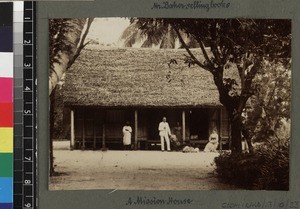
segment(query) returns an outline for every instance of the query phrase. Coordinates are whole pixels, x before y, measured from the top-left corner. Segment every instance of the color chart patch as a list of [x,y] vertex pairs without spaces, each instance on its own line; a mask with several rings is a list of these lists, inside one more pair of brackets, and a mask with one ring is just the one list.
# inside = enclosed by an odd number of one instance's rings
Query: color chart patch
[[13,3],[2,3],[0,2],[0,27],[0,52],[12,52],[13,50],[13,24]]
[[13,125],[13,104],[11,102],[7,102],[3,103],[1,101],[0,106],[0,127],[12,127]]
[[13,138],[13,92],[13,68],[14,64],[13,57],[13,2],[0,2],[0,208],[11,209],[13,208]]
[[14,75],[14,88],[13,92],[14,104],[14,122],[13,161],[13,208],[16,209],[24,209],[22,208],[32,209],[36,208],[36,192],[35,187],[36,183],[36,155],[35,151],[36,147],[35,136],[36,131],[35,120],[35,76],[35,7],[35,3],[31,1],[14,2],[13,17],[13,33]]

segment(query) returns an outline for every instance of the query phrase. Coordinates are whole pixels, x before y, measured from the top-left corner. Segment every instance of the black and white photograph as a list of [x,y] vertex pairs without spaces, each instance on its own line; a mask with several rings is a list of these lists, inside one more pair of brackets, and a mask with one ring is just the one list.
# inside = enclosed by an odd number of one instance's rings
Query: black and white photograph
[[292,60],[291,51],[292,33],[290,19],[260,19],[240,18],[218,19],[176,18],[100,17],[102,18],[81,18],[49,19],[49,122],[50,126],[49,155],[49,190],[87,190],[96,189],[129,190],[274,190],[288,191],[290,187],[291,99]]

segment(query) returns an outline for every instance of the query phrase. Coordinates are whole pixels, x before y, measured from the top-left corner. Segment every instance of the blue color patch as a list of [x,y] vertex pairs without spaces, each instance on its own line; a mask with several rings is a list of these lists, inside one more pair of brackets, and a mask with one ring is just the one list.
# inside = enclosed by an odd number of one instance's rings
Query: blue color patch
[[0,209],[13,209],[13,204],[11,203],[0,203]]
[[13,50],[13,2],[6,2],[4,3],[0,1],[0,17],[1,15],[0,22],[0,52],[12,52]]
[[0,178],[0,203],[12,203],[13,201],[13,178],[11,177],[2,177],[4,178]]
[[13,30],[12,26],[0,26],[0,52],[13,52]]

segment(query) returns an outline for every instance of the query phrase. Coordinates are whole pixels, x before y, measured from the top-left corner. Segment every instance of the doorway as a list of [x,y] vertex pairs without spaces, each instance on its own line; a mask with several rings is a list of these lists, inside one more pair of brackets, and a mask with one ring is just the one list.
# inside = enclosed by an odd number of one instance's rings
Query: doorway
[[200,109],[191,109],[190,112],[190,136],[191,140],[193,138],[197,140],[208,140],[209,130],[209,110],[206,108],[202,108]]

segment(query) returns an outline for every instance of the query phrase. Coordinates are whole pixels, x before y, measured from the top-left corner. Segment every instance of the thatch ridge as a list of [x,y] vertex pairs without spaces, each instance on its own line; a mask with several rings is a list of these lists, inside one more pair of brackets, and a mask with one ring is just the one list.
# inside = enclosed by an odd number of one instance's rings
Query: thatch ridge
[[[185,50],[161,49],[113,48],[88,47],[82,51],[80,55],[66,75],[66,82],[64,88],[64,101],[67,106],[92,106],[115,107],[188,107],[211,106],[220,106],[219,95],[210,73],[196,66],[189,67],[183,62],[184,54],[187,54]],[[168,63],[171,59],[176,59],[179,64],[172,64],[170,69]],[[197,55],[201,58],[200,52]]]

